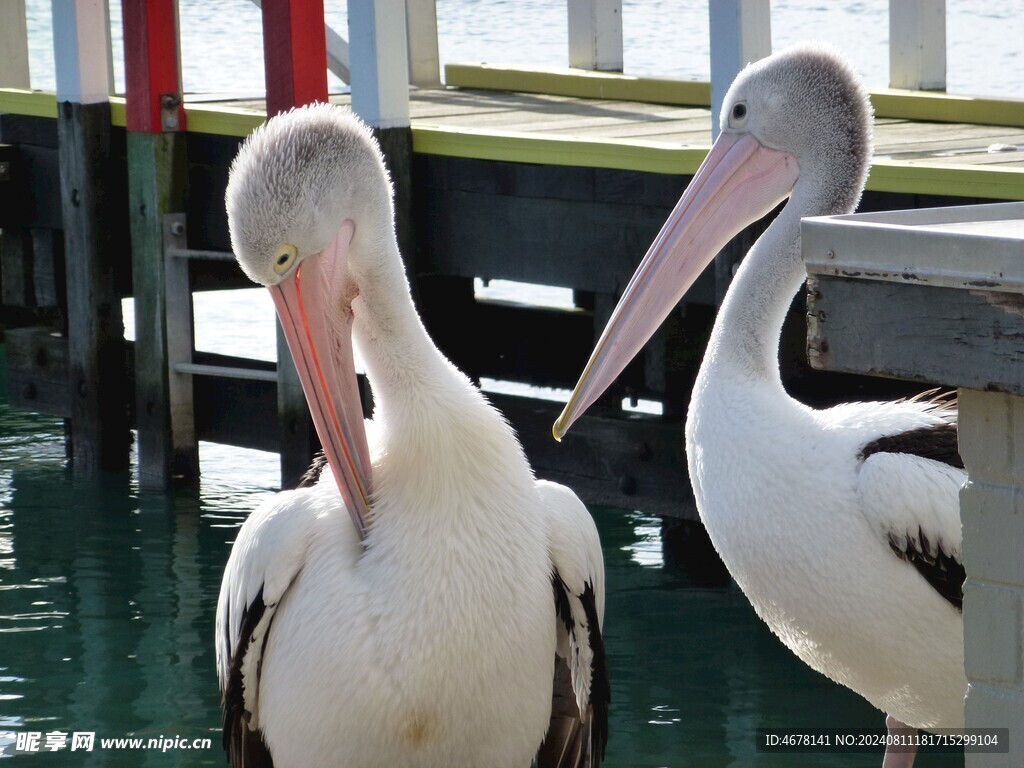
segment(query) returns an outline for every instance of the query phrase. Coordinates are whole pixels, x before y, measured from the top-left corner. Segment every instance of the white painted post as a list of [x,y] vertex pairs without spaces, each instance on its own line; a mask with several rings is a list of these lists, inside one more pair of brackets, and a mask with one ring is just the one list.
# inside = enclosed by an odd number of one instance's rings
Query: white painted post
[[406,11],[405,0],[349,0],[349,34],[352,99],[353,110],[373,128],[409,127],[408,62],[405,16]]
[[1007,768],[1024,764],[1024,637],[1024,487],[1024,397],[1001,393],[959,389],[959,448],[970,477],[960,494],[963,531],[963,559],[967,574],[963,603],[965,670],[969,681],[965,707],[965,721],[968,728],[1009,728],[1009,752],[987,754],[968,751],[965,757],[967,768]]
[[441,84],[437,28],[436,0],[406,0],[408,54],[409,58],[409,82],[419,88],[439,88]]
[[52,8],[57,102],[68,101],[83,104],[107,102],[111,90],[110,69],[108,65],[110,45],[108,14],[105,0],[52,0]]
[[3,54],[0,58],[0,87],[21,88],[26,89],[30,88],[30,78],[25,0],[4,0],[0,5],[0,50]]
[[712,111],[712,137],[716,139],[719,132],[719,117],[724,97],[736,76],[747,64],[770,55],[771,51],[770,0],[713,0],[709,5]]
[[890,65],[890,87],[917,90],[946,90],[946,23],[945,0],[889,0]]
[[568,18],[569,67],[589,70],[623,71],[622,0],[567,0]]

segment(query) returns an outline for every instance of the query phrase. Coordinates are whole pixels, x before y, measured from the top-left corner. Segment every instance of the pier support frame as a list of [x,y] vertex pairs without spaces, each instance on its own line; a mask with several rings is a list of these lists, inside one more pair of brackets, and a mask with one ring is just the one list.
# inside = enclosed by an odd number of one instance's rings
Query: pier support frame
[[890,42],[889,83],[891,88],[945,91],[946,85],[946,0],[889,0],[889,38]]
[[0,87],[30,89],[30,74],[25,0],[4,0],[0,5],[0,51],[4,52],[0,59]]
[[65,246],[70,403],[70,455],[75,473],[91,474],[100,470],[120,470],[128,467],[129,425],[127,386],[124,371],[124,348],[122,314],[114,276],[114,257],[110,234],[116,229],[110,200],[117,183],[112,174],[108,60],[109,36],[105,6],[86,0],[73,0],[54,8],[54,39],[58,110],[58,151]]
[[352,0],[349,4],[349,33],[352,57],[352,108],[373,130],[381,146],[393,184],[397,235],[399,246],[415,296],[415,252],[411,171],[412,141],[409,112],[408,41],[404,32],[406,25],[401,23],[407,7],[405,0]]
[[569,67],[589,70],[622,72],[623,68],[622,0],[569,0],[567,4],[568,14]]
[[200,469],[190,407],[175,402],[175,395],[192,383],[172,382],[171,377],[184,375],[171,372],[168,354],[168,316],[165,261],[165,215],[185,210],[187,174],[185,159],[184,114],[179,63],[176,0],[124,0],[122,7],[124,27],[127,89],[127,144],[129,183],[129,207],[135,311],[135,376],[136,422],[138,430],[140,487],[162,489],[176,482],[196,480]]
[[965,584],[963,602],[965,666],[969,682],[964,715],[969,728],[1008,728],[1010,736],[1009,753],[999,754],[967,753],[966,765],[970,768],[1021,765],[1024,749],[1019,741],[1024,731],[1024,559],[1024,488],[1020,487],[1024,469],[1024,397],[1006,393],[959,389],[959,447],[970,479],[961,491],[961,515],[964,532],[963,556],[968,578]]
[[[711,66],[711,108],[712,138],[717,139],[719,132],[719,118],[724,98],[734,79],[747,64],[771,55],[770,0],[716,0],[709,4]],[[721,304],[736,267],[754,239],[749,232],[744,232],[732,240],[715,258],[716,292],[716,304]]]

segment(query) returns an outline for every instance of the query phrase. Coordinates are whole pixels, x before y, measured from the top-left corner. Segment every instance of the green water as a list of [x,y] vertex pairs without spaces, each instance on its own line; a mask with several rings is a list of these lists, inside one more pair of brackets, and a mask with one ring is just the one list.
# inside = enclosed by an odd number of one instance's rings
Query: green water
[[[65,463],[61,422],[8,409],[0,364],[0,734],[0,757],[12,755],[16,732],[95,732],[94,750],[17,753],[19,761],[38,766],[195,766],[224,764],[219,741],[219,708],[213,654],[213,621],[221,571],[237,528],[247,514],[276,484],[277,456],[203,445],[203,478],[199,491],[170,495],[140,494],[130,473],[87,483],[74,477]],[[606,635],[613,694],[608,766],[879,766],[880,754],[758,754],[754,736],[756,729],[809,726],[881,729],[882,716],[852,694],[807,669],[773,638],[735,588],[699,588],[683,572],[663,566],[659,522],[654,518],[618,510],[595,509],[606,560],[608,586]],[[160,751],[101,748],[100,738],[212,738],[210,749]],[[962,760],[927,752],[918,758],[920,768],[962,765]]]

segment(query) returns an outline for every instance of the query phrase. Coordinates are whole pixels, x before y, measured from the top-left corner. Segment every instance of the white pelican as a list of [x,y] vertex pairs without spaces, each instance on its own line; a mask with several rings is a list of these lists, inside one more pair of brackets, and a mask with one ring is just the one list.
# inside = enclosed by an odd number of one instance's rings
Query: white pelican
[[[793,400],[781,386],[777,347],[784,317],[805,276],[800,249],[800,219],[805,216],[848,213],[857,206],[871,158],[872,110],[861,82],[836,52],[821,46],[803,44],[748,66],[733,83],[721,111],[721,134],[628,285],[554,430],[556,438],[597,398],[639,350],[727,239],[789,197],[788,203],[745,258],[720,309],[692,395],[685,432],[689,472],[701,517],[719,554],[761,618],[789,648],[814,669],[851,688],[887,714],[889,728],[962,728],[966,687],[962,642],[959,489],[966,477],[956,450],[955,412],[932,401],[849,403],[818,411]],[[888,752],[884,766],[913,763],[913,754]]]
[[[604,597],[602,553],[594,524],[583,504],[564,486],[536,480],[510,427],[481,394],[432,344],[413,305],[394,233],[391,186],[378,148],[365,125],[340,108],[319,104],[272,118],[246,141],[233,164],[226,197],[233,249],[249,277],[270,288],[330,464],[312,487],[281,493],[253,512],[239,531],[223,577],[217,613],[216,645],[226,747],[233,765],[315,768],[323,766],[526,767],[535,756],[543,766],[598,766],[604,750],[609,694],[600,629]],[[351,364],[353,336],[373,386],[376,412],[368,448]]]

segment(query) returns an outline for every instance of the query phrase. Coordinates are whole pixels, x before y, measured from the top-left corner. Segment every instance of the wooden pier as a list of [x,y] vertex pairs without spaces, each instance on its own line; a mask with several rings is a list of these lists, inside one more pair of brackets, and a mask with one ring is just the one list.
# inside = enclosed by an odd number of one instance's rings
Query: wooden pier
[[[127,424],[137,427],[143,484],[160,487],[198,472],[197,438],[281,452],[285,485],[302,471],[316,440],[286,354],[280,370],[263,363],[201,355],[192,348],[190,291],[250,286],[231,260],[223,202],[227,170],[241,139],[266,118],[265,101],[206,101],[182,95],[178,78],[172,0],[144,3],[124,0],[128,95],[109,96],[109,82],[94,86],[103,120],[79,118],[75,93],[0,89],[0,227],[3,233],[2,286],[5,317],[32,312],[40,324],[6,332],[12,404],[70,419],[75,466],[125,464]],[[585,25],[569,28],[583,69],[549,70],[453,64],[441,75],[421,25],[410,22],[410,38],[351,51],[352,95],[335,95],[375,126],[396,180],[402,246],[421,312],[440,348],[474,378],[570,388],[635,266],[711,145],[714,83],[669,81],[594,70],[615,53],[578,43],[601,32]],[[561,404],[541,398],[491,394],[518,430],[538,474],[569,482],[586,500],[685,518],[695,517],[682,455],[682,420],[705,335],[736,260],[760,224],[729,249],[591,415],[559,446],[549,432]],[[876,155],[862,209],[877,210],[1024,199],[1024,103],[906,90],[873,92],[876,115]],[[326,52],[291,46],[298,24],[320,25],[307,0],[264,1],[265,13],[280,15],[265,23],[270,112],[326,96],[326,82],[308,74],[326,72]],[[862,378],[811,373],[804,361],[800,310],[784,339],[788,385],[812,402],[892,392],[893,386]],[[73,238],[85,184],[61,173],[84,173],[70,155],[65,125],[89,130],[105,161],[104,195],[85,246]],[[553,308],[495,302],[475,295],[474,277],[572,288],[574,306]],[[727,49],[732,34],[742,59],[759,38],[742,32],[758,18],[740,15],[735,27],[712,26],[712,42]],[[365,35],[395,35],[373,20],[403,3],[367,0],[349,23],[369,25]],[[120,339],[120,307],[102,296],[136,298],[136,344]],[[110,326],[82,347],[73,341],[85,318],[102,316]],[[638,413],[622,406],[632,398],[655,402],[661,415]],[[105,361],[88,376],[74,372],[102,348]],[[410,20],[428,18],[434,4],[409,1]],[[76,409],[103,401],[110,414],[82,417]],[[135,392],[111,406],[94,392]],[[91,443],[105,446],[102,463],[86,459]],[[95,264],[86,283],[76,275],[81,263]],[[109,41],[97,40],[93,55],[109,56]],[[419,62],[411,77],[422,87],[409,89],[409,57]],[[150,59],[156,39],[169,56]],[[93,297],[78,308],[75,295]],[[761,4],[738,2],[741,11]]]

